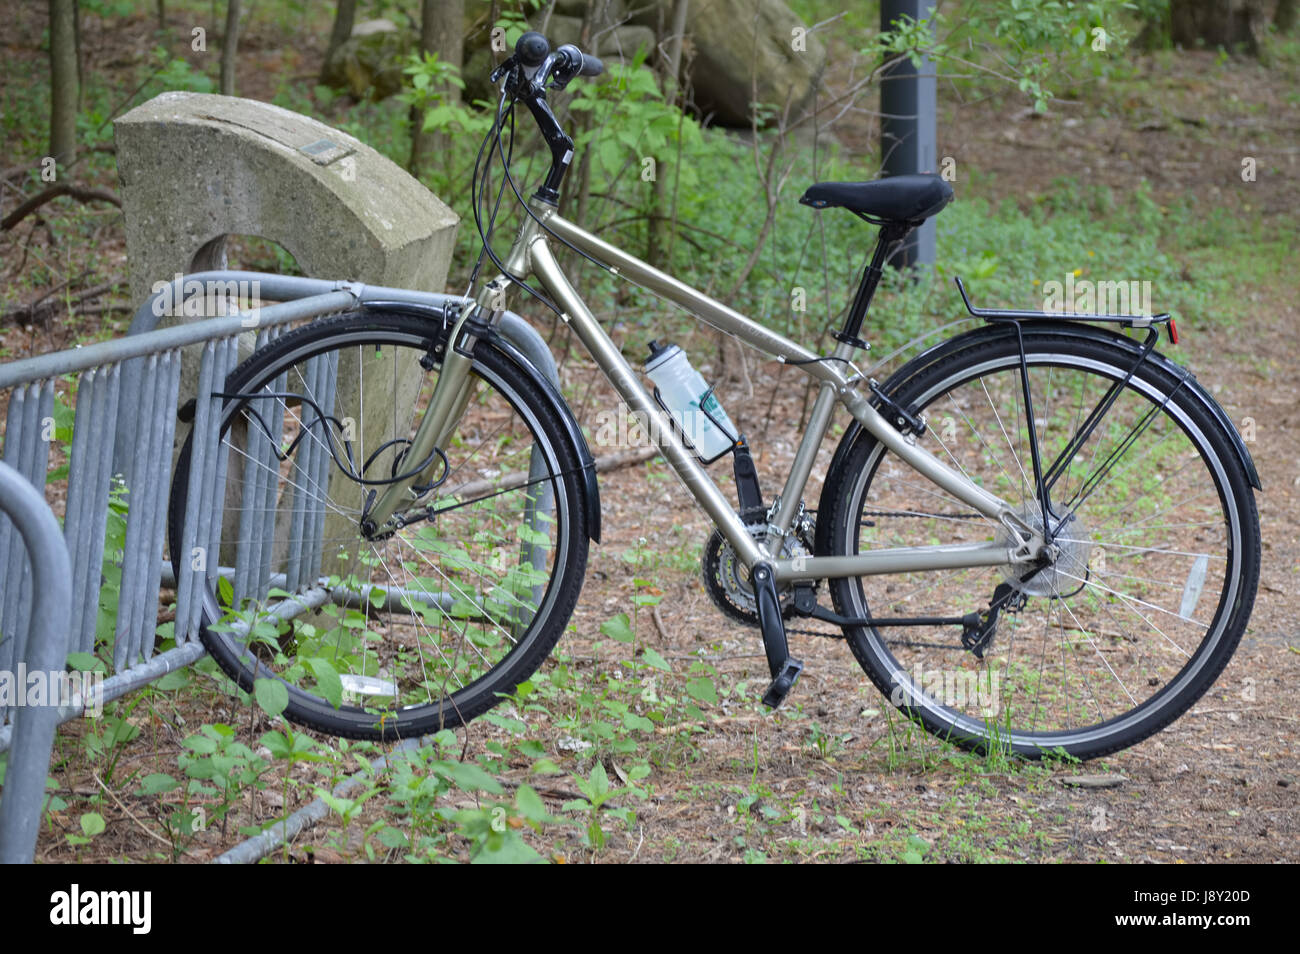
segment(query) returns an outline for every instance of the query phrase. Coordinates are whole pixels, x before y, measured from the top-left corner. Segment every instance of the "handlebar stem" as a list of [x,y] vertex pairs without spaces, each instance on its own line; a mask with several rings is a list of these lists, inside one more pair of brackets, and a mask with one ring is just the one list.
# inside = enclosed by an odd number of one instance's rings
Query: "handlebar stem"
[[[544,86],[546,71],[539,69],[535,75],[540,81],[529,79],[520,71],[516,72],[508,91],[516,94],[525,102],[538,125],[552,154],[552,163],[544,182],[533,196],[551,206],[558,204],[560,186],[574,155],[574,144],[572,139],[564,132],[547,101]],[[551,60],[550,56],[542,66],[549,67]]]

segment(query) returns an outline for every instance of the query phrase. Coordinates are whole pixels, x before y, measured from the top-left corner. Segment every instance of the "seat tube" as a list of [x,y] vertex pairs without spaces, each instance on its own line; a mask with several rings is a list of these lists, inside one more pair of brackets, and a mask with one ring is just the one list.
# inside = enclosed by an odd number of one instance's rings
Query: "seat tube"
[[[803,493],[836,404],[837,389],[834,383],[827,381],[822,384],[784,486],[776,513],[770,523],[782,536],[788,534],[802,499]],[[842,344],[835,350],[848,349],[847,345]]]

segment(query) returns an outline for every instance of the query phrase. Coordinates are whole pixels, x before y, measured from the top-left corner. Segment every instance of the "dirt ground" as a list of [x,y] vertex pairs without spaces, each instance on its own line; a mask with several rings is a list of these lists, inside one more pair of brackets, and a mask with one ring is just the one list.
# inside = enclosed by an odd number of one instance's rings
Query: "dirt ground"
[[[808,666],[786,708],[773,715],[752,707],[719,707],[683,752],[670,755],[631,831],[616,830],[599,855],[573,844],[561,852],[568,861],[742,861],[759,851],[769,860],[895,860],[908,835],[937,847],[927,860],[1195,862],[1300,861],[1297,743],[1300,642],[1293,588],[1300,565],[1300,386],[1292,370],[1300,348],[1300,305],[1294,273],[1274,275],[1249,290],[1257,305],[1250,325],[1229,330],[1210,320],[1184,322],[1182,355],[1236,421],[1254,418],[1257,438],[1250,446],[1265,489],[1257,496],[1265,548],[1258,601],[1241,647],[1211,692],[1169,728],[1130,750],[1077,769],[988,771],[975,760],[949,757],[933,740],[917,739],[891,754],[886,706],[840,641],[795,635],[792,649]],[[1144,61],[1163,95],[1102,114],[1064,103],[1046,118],[1026,118],[1020,104],[958,103],[944,91],[939,154],[955,156],[980,196],[1024,198],[1047,191],[1059,176],[1109,184],[1121,195],[1146,176],[1157,198],[1189,190],[1231,208],[1242,155],[1260,154],[1263,174],[1243,212],[1297,225],[1300,118],[1253,62],[1214,67],[1214,54],[1183,54],[1175,71],[1151,58]],[[602,475],[603,530],[565,649],[574,668],[616,665],[589,650],[602,622],[629,607],[637,570],[624,556],[645,541],[680,558],[656,565],[652,576],[664,600],[642,625],[647,643],[669,660],[706,659],[730,680],[766,678],[758,632],[738,628],[716,613],[688,560],[708,534],[709,524],[657,461]],[[63,836],[77,825],[75,814],[58,817],[42,834],[37,857],[47,861],[146,859],[163,849],[145,801],[123,787],[100,807],[110,827],[91,849],[70,848]],[[268,724],[227,699],[226,708],[187,710],[182,702],[148,718],[152,728],[124,749],[119,771],[174,771],[185,724],[224,718],[256,737]],[[758,438],[760,474],[771,488],[793,453],[802,404],[796,393],[739,424]],[[328,823],[303,834],[290,849],[293,861],[352,861],[351,841]],[[589,387],[590,372],[574,359],[565,367],[566,389],[590,426],[595,408],[614,406],[608,391]],[[277,52],[253,36],[240,48],[245,93],[254,97]],[[10,327],[2,331],[11,355],[57,346],[68,331]],[[1121,775],[1118,788],[1067,788],[1059,776],[1080,772]],[[186,860],[206,861],[238,840],[212,831],[194,844]],[[60,777],[65,797],[97,794],[97,779],[73,769]],[[756,394],[770,394],[779,370],[772,364],[749,369]],[[276,793],[267,793],[247,814],[267,819],[284,811]],[[293,54],[295,72],[311,73],[319,53],[308,45]],[[105,37],[90,49],[108,69],[121,44]],[[73,749],[86,727],[77,723],[62,729],[62,751]],[[832,447],[820,457],[808,498],[812,506]],[[844,142],[873,135],[866,123],[841,133]],[[565,769],[580,765],[574,756],[555,747],[551,753]],[[494,737],[490,726],[471,727],[472,744]],[[104,243],[121,242],[120,229],[106,228]],[[541,735],[555,742],[559,730],[540,725]],[[761,797],[737,810],[746,791]],[[562,784],[548,798],[572,797]],[[5,17],[21,5],[0,2]]]

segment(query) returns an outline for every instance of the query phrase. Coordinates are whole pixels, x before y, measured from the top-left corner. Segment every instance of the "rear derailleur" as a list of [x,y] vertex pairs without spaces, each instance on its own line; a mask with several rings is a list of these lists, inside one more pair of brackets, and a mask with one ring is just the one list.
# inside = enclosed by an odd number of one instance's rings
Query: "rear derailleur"
[[988,612],[969,614],[964,618],[961,639],[962,647],[970,652],[978,659],[983,660],[985,652],[991,645],[996,633],[999,613],[1003,611],[1014,613],[1026,606],[1027,596],[1007,583],[1003,583],[995,587]]

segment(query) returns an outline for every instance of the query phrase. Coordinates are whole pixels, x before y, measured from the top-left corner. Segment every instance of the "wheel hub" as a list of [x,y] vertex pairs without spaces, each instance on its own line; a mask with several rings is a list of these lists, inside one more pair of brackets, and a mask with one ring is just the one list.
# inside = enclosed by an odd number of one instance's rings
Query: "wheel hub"
[[[1052,524],[1051,546],[1046,548],[1044,555],[1049,562],[1026,580],[1022,578],[1040,566],[1039,561],[1031,560],[1011,564],[1003,569],[1003,579],[1016,590],[1026,596],[1061,598],[1073,595],[1078,592],[1089,575],[1089,561],[1094,544],[1090,532],[1081,518],[1073,512],[1062,519],[1049,513]],[[1042,516],[1038,509],[1027,509],[1019,513],[1020,519],[1040,533],[1043,525]],[[1009,531],[1005,531],[1001,542],[1009,546],[1017,544]]]

